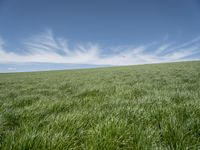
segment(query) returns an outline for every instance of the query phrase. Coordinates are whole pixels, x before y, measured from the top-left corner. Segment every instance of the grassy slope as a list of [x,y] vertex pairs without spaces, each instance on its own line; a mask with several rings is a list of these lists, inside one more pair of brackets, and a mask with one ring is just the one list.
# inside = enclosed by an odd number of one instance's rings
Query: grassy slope
[[187,149],[185,148],[197,149],[200,144],[200,61],[198,62],[190,62],[176,63],[119,67],[99,69],[94,69],[67,71],[60,71],[29,73],[0,74],[0,149],[71,149],[137,149]]

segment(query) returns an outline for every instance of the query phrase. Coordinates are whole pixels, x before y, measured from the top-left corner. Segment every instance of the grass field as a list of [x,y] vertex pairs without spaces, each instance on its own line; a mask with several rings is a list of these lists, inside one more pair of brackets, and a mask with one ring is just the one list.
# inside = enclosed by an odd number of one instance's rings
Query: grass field
[[0,149],[4,150],[11,149],[17,150],[40,149],[56,150],[57,149],[89,149],[93,150],[116,149],[182,149],[200,149],[200,61],[188,62],[147,65],[107,68],[44,72],[0,74]]

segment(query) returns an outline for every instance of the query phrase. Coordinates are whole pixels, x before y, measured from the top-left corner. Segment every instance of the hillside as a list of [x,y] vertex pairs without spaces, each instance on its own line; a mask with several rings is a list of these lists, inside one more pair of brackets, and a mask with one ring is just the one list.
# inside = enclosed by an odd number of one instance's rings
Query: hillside
[[0,74],[0,149],[13,149],[17,150],[28,149],[92,149],[96,150],[109,149],[190,149],[196,149],[200,148],[200,61],[190,62],[173,63],[119,67],[62,71]]

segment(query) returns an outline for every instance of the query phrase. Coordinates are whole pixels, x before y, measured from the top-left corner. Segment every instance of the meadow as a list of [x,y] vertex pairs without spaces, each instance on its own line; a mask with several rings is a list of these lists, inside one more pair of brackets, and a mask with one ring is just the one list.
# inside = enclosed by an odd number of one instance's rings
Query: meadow
[[161,149],[178,149],[182,150],[187,149],[200,149],[200,61],[195,61],[191,62],[185,62],[117,67],[110,67],[106,68],[74,70],[21,73],[4,73],[0,74],[0,149],[5,150],[26,150],[30,149],[47,150],[74,149],[98,150],[131,149],[135,150],[144,149],[152,150]]

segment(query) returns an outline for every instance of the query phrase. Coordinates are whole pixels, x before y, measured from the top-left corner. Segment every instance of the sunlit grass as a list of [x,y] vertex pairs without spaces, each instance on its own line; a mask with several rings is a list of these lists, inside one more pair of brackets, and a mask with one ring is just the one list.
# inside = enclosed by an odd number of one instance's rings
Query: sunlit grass
[[60,71],[29,73],[0,74],[0,149],[15,149],[19,150],[26,149],[92,149],[96,150],[109,149],[200,149],[200,62],[189,62],[162,64],[107,68],[66,71]]

